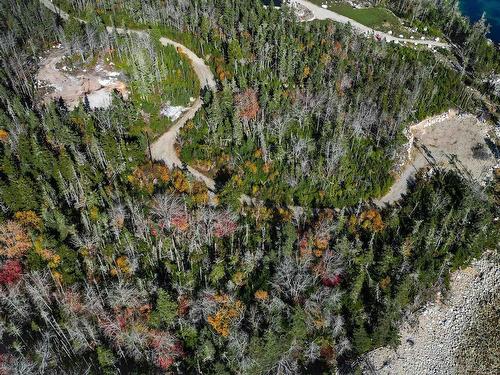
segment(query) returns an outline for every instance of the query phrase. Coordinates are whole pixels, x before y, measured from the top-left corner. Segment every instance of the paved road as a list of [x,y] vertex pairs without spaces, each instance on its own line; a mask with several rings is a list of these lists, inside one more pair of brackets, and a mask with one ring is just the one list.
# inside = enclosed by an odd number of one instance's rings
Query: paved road
[[378,35],[382,39],[391,42],[426,45],[432,47],[449,48],[449,44],[442,42],[438,42],[434,40],[425,40],[401,38],[382,32],[370,28],[356,21],[332,11],[313,4],[311,2],[304,0],[290,0],[290,5],[299,4],[309,10],[313,15],[314,19],[323,20],[329,19],[344,24],[349,24],[357,31],[368,36]]

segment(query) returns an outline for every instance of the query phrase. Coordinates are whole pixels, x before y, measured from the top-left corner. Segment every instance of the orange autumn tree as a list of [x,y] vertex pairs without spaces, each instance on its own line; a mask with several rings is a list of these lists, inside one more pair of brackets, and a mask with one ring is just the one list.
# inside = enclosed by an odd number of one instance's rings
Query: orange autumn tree
[[116,268],[112,268],[110,272],[112,276],[116,276],[120,274],[123,275],[129,275],[133,273],[132,267],[128,258],[128,257],[123,255],[123,256],[118,257],[115,261],[116,265]]
[[9,135],[7,131],[3,129],[0,129],[0,141],[4,142],[5,141],[8,139]]
[[384,229],[384,224],[381,215],[379,211],[375,209],[369,209],[369,210],[362,212],[358,220],[358,222],[364,229],[369,230],[373,232],[378,232]]
[[219,303],[220,307],[214,315],[211,315],[207,317],[208,322],[216,332],[220,335],[224,337],[228,337],[230,332],[230,328],[238,317],[242,314],[244,306],[242,302],[238,300],[234,301],[230,299],[228,295],[216,295],[214,297],[215,301]]
[[12,221],[7,221],[7,222],[0,224],[0,255],[5,256],[9,258],[18,258],[24,256],[28,250],[32,247],[32,243],[27,233],[23,227],[17,222]]
[[257,116],[260,109],[257,96],[257,91],[251,88],[249,88],[241,93],[236,95],[235,100],[238,115],[241,119],[245,121],[254,120]]
[[154,187],[159,184],[164,184],[168,182],[170,178],[169,172],[168,168],[164,165],[155,163],[156,164],[147,164],[137,167],[132,174],[128,176],[128,180],[136,189],[145,191],[151,194],[154,190]]
[[267,291],[263,290],[257,290],[254,294],[255,298],[260,301],[266,301],[269,299],[269,295]]

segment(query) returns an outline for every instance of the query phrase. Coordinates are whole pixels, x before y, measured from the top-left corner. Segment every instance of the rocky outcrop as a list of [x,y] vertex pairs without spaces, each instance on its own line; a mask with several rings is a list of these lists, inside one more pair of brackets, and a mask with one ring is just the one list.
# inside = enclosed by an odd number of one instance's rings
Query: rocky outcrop
[[445,296],[438,295],[435,301],[428,303],[412,325],[408,321],[403,324],[400,331],[401,343],[397,349],[385,347],[369,352],[364,359],[364,374],[463,374],[467,373],[488,374],[498,373],[500,342],[499,332],[500,286],[500,271],[498,253],[489,252],[466,269],[457,271],[452,274],[449,293]]

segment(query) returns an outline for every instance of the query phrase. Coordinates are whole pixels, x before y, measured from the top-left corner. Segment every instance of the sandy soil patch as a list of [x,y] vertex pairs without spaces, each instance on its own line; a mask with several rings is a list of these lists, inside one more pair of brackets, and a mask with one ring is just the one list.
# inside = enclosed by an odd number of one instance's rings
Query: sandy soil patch
[[388,194],[374,202],[379,205],[396,201],[407,191],[408,182],[413,178],[418,170],[429,165],[434,165],[445,168],[451,168],[454,160],[462,172],[470,174],[476,181],[480,182],[491,176],[491,171],[499,161],[492,149],[492,142],[489,137],[489,133],[493,130],[491,125],[482,122],[472,115],[461,115],[448,114],[425,121],[413,127],[411,131],[411,140],[415,145],[410,152],[410,162],[406,164]]
[[86,94],[89,104],[92,109],[99,108],[106,108],[110,106],[112,99],[112,92],[117,89],[126,100],[129,94],[121,74],[113,69],[112,63],[107,63],[100,59],[94,68],[87,68],[73,69],[65,65],[65,59],[68,55],[68,50],[60,45],[50,50],[47,55],[39,63],[40,68],[36,76],[39,87],[39,92],[42,97],[41,102],[48,103],[56,99],[62,98],[70,110],[75,108],[84,98]]

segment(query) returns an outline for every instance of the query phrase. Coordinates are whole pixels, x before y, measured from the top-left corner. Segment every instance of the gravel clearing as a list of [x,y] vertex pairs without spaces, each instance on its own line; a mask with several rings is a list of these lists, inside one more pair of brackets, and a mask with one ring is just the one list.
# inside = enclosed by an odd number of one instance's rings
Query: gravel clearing
[[409,132],[410,144],[408,157],[410,161],[404,165],[399,175],[388,193],[384,196],[374,201],[377,205],[382,206],[386,203],[392,203],[400,199],[406,192],[408,188],[408,182],[412,180],[418,170],[432,164],[447,169],[455,168],[451,160],[455,161],[461,171],[471,176],[476,181],[480,183],[492,176],[492,170],[500,162],[491,148],[492,141],[488,135],[494,130],[492,125],[481,122],[473,115],[459,115],[453,110],[442,115],[430,118],[410,127]]
[[[328,19],[345,24],[350,24],[354,30],[362,34],[372,37],[376,35],[379,40],[384,40],[388,42],[392,42],[405,44],[408,43],[416,45],[419,44],[433,48],[437,47],[442,48],[449,48],[448,44],[444,42],[440,42],[439,40],[420,40],[406,39],[401,35],[397,37],[390,34],[375,30],[364,25],[354,20],[314,4],[306,0],[290,0],[290,5],[293,7],[298,7],[300,12],[299,16],[302,18],[306,16],[306,14],[313,15],[306,21],[311,21],[315,19],[320,20]],[[303,9],[308,9],[307,13]]]
[[68,108],[72,110],[84,100],[85,96],[87,96],[90,108],[106,108],[110,106],[112,101],[112,92],[115,90],[119,91],[126,100],[129,93],[124,82],[118,79],[120,73],[113,70],[112,65],[106,63],[101,59],[96,66],[74,71],[69,70],[66,65],[59,67],[64,61],[65,57],[69,56],[69,50],[59,45],[49,51],[48,55],[39,62],[40,68],[36,76],[38,83],[39,93],[42,97],[42,101],[47,104],[52,101],[61,98],[64,100]]
[[363,373],[370,374],[500,374],[500,338],[499,334],[500,284],[499,258],[497,253],[487,252],[480,260],[474,261],[470,267],[454,272],[451,277],[450,290],[445,297],[438,295],[435,301],[428,303],[422,313],[418,314],[416,324],[403,323],[400,330],[401,344],[397,349],[385,347],[374,350],[365,356]]

